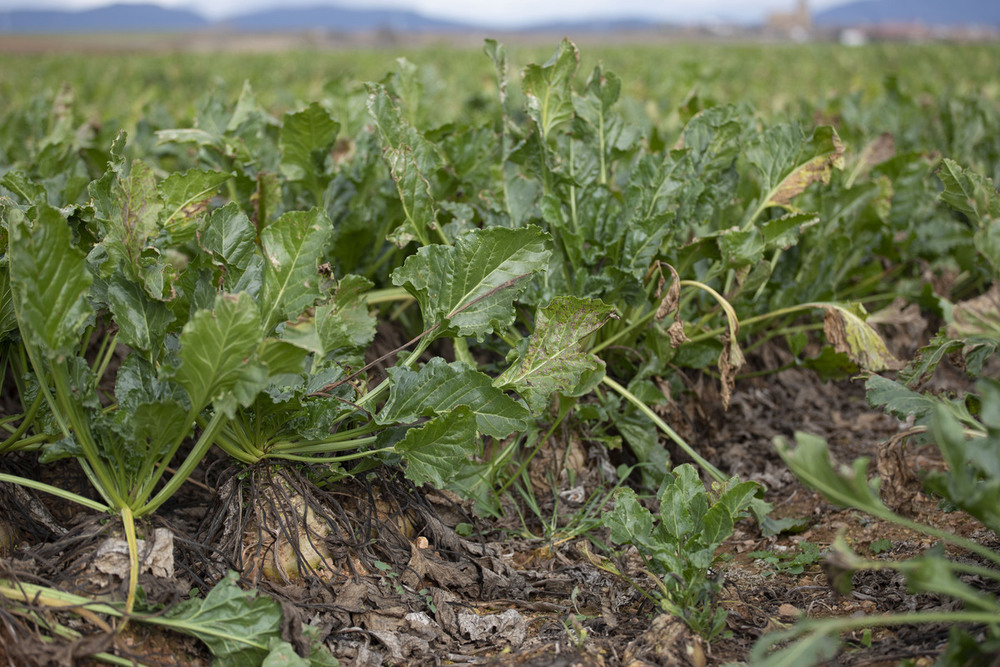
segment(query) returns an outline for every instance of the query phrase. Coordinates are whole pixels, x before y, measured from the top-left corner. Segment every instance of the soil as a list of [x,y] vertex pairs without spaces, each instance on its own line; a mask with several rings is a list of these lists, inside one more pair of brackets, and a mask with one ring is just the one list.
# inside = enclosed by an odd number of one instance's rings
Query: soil
[[[866,406],[862,379],[824,383],[811,373],[794,369],[738,382],[729,411],[722,411],[713,379],[691,377],[691,391],[662,412],[665,419],[723,472],[764,483],[776,517],[802,519],[800,532],[765,538],[750,520],[739,523],[716,573],[722,583],[720,602],[728,611],[726,634],[709,645],[676,618],[661,613],[631,585],[596,566],[606,534],[574,531],[573,517],[615,466],[603,444],[570,434],[549,454],[544,447],[528,469],[540,511],[510,501],[503,520],[476,518],[469,504],[448,493],[411,488],[392,470],[374,471],[367,479],[336,483],[330,493],[316,493],[307,500],[326,523],[305,536],[325,543],[325,554],[340,566],[275,581],[262,576],[268,553],[240,550],[239,532],[280,523],[280,516],[232,510],[233,478],[222,460],[210,465],[146,527],[167,527],[173,532],[176,563],[173,576],[163,581],[147,573],[140,579],[148,600],[170,605],[193,588],[208,589],[230,566],[243,569],[245,585],[254,585],[283,601],[290,639],[300,635],[296,621],[319,627],[327,645],[343,665],[564,665],[568,666],[715,665],[746,661],[754,642],[765,633],[789,626],[799,617],[875,615],[910,610],[956,608],[956,603],[942,596],[909,594],[901,577],[889,570],[856,573],[850,592],[841,596],[830,587],[820,555],[793,563],[788,555],[823,552],[839,533],[860,555],[897,560],[921,553],[933,545],[925,537],[830,504],[798,482],[777,457],[772,441],[800,430],[826,437],[834,458],[845,463],[866,455],[882,478],[885,502],[904,514],[1000,549],[1000,539],[960,512],[947,513],[921,489],[920,472],[941,465],[934,446],[916,447],[897,437],[906,425]],[[22,513],[3,513],[19,531],[20,546],[0,562],[0,574],[69,587],[94,595],[121,595],[124,583],[113,575],[90,579],[94,545],[109,530],[90,516],[70,513],[45,499],[48,516],[6,487],[3,504]],[[197,640],[134,623],[116,635],[68,614],[59,618],[84,635],[77,641],[42,642],[38,624],[0,608],[0,665],[87,665],[95,652],[104,651],[156,665],[209,665],[212,657]],[[950,628],[939,624],[850,634],[832,665],[930,665],[943,652]],[[621,555],[616,562],[636,583],[649,584],[635,556]],[[86,488],[71,464],[48,471],[80,491]],[[260,470],[239,479],[258,479],[258,490],[277,477],[272,471]],[[295,475],[282,483],[286,489],[316,481]],[[28,467],[21,474],[34,472],[28,460],[6,462]],[[671,451],[673,465],[685,461],[680,451]]]

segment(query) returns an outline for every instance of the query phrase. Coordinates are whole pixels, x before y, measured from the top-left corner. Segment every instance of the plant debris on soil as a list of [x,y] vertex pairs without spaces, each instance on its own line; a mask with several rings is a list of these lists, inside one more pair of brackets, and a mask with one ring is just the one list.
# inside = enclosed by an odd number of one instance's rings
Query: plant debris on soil
[[[247,553],[241,546],[241,531],[272,531],[272,545],[295,524],[294,513],[265,527],[261,514],[280,505],[271,494],[292,484],[318,488],[285,471],[279,485],[265,466],[248,472],[242,479],[208,465],[207,479],[188,483],[149,527],[155,536],[144,557],[140,582],[148,601],[170,606],[193,587],[208,589],[231,568],[242,572],[242,580],[282,601],[289,640],[301,639],[302,625],[315,627],[343,665],[497,664],[512,665],[716,665],[745,660],[754,640],[803,616],[873,615],[891,611],[955,608],[956,602],[936,595],[910,595],[898,573],[868,572],[856,575],[851,594],[841,597],[830,587],[818,557],[794,574],[747,555],[755,552],[790,553],[806,542],[824,550],[842,533],[855,550],[866,553],[881,539],[880,558],[904,558],[930,548],[929,539],[827,503],[819,494],[803,487],[783,466],[772,446],[773,437],[804,430],[826,437],[838,461],[871,456],[884,480],[884,497],[899,511],[998,548],[1000,541],[962,513],[946,513],[921,489],[920,470],[940,464],[930,448],[904,452],[896,436],[902,423],[868,408],[860,382],[822,382],[812,373],[794,369],[741,382],[726,415],[696,393],[671,408],[685,436],[725,472],[764,483],[776,517],[802,519],[802,532],[765,538],[751,521],[742,522],[724,548],[728,558],[715,575],[724,582],[720,601],[728,611],[728,636],[708,646],[677,619],[659,613],[635,588],[595,566],[593,553],[603,546],[582,535],[565,541],[526,537],[513,512],[503,521],[479,518],[453,494],[412,487],[392,472],[375,471],[364,480],[341,482],[336,493],[311,498],[310,545],[303,539],[296,547],[337,566],[336,571],[286,572],[266,577],[268,553]],[[3,577],[31,583],[43,582],[92,596],[122,597],[125,577],[100,519],[86,514],[67,515],[65,505],[6,485],[3,490],[7,520],[18,529],[19,546],[1,561]],[[104,650],[154,665],[209,665],[211,656],[192,638],[135,624],[120,634],[82,618],[70,622],[82,637],[68,642],[43,639],[36,627],[3,613],[0,665],[70,665]],[[863,664],[930,664],[944,648],[949,628],[940,624],[855,634],[834,664],[862,664],[849,647],[864,645]],[[642,581],[641,562],[626,556],[619,566],[635,580]],[[600,465],[583,441],[579,465]],[[564,494],[558,510],[568,515],[580,506]],[[160,539],[173,542],[169,558],[155,555]],[[229,498],[242,489],[258,489],[257,497]],[[455,527],[473,525],[472,535],[460,538]],[[58,469],[69,478],[76,474],[69,464]],[[562,465],[555,457],[537,465]]]

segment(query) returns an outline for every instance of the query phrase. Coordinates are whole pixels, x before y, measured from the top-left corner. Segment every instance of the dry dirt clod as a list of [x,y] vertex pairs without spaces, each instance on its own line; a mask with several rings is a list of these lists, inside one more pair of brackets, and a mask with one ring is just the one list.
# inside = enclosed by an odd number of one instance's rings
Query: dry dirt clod
[[680,619],[668,614],[663,614],[655,618],[648,629],[627,646],[622,663],[626,667],[645,667],[649,665],[674,665],[686,667],[705,667],[707,660],[703,640],[692,633]]

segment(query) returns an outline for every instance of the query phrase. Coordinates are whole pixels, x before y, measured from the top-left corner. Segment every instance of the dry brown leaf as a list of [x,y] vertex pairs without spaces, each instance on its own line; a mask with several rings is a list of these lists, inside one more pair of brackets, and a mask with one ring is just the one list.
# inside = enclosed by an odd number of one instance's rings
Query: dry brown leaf
[[842,307],[824,305],[824,331],[827,339],[837,352],[844,353],[861,368],[871,371],[896,370],[902,368],[904,364],[889,352],[883,339],[875,329],[857,315]]
[[890,132],[885,132],[874,139],[863,148],[859,157],[859,164],[863,165],[861,173],[865,173],[873,167],[878,165],[894,157],[896,152],[894,136]]
[[[669,314],[678,310],[680,298],[680,281],[679,274],[673,266],[660,262],[659,267],[666,266],[670,271],[672,278],[672,282],[665,295],[663,295],[655,316],[656,320],[662,320]],[[662,290],[665,280],[661,273],[659,283],[656,295],[659,298],[663,294]]]

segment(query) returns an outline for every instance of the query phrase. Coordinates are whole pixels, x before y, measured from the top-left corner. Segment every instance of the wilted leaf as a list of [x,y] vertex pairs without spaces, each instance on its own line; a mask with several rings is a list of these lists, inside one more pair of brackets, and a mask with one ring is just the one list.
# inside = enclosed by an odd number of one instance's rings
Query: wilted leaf
[[435,337],[450,331],[459,336],[474,336],[481,339],[488,333],[508,325],[515,318],[511,303],[527,286],[526,282],[534,273],[546,268],[550,252],[546,247],[548,236],[536,227],[514,229],[491,227],[483,230],[474,230],[461,236],[453,246],[432,245],[423,247],[392,274],[393,283],[404,288],[416,298],[421,308],[425,331],[437,327]]
[[496,386],[513,389],[519,393],[536,412],[543,410],[551,394],[556,391],[568,396],[577,396],[590,391],[603,375],[605,365],[599,358],[584,351],[581,344],[582,339],[598,329],[611,318],[616,316],[613,308],[599,300],[585,300],[568,296],[555,298],[549,305],[537,311],[535,330],[523,355],[493,382]]
[[[679,319],[680,287],[680,278],[677,271],[672,265],[660,262],[659,265],[661,271],[656,295],[661,301],[655,316],[656,320],[663,320],[670,312],[675,312],[675,324]],[[666,293],[667,294],[663,294],[663,286],[665,283],[665,279],[662,274],[662,267],[665,266],[669,269],[672,279],[671,284]]]
[[735,387],[736,372],[747,362],[737,339],[728,332],[720,336],[723,347],[718,359],[718,366],[721,378],[720,396],[722,401],[723,409],[728,409],[731,401],[732,392]]
[[[862,368],[870,371],[897,370],[903,367],[902,363],[889,352],[884,341],[875,329],[868,324],[856,310],[837,304],[816,304],[825,310],[824,331],[827,338],[836,351],[844,353]],[[860,306],[856,306],[857,310],[863,311]]]
[[439,357],[435,357],[417,372],[396,366],[387,370],[391,382],[389,398],[375,419],[381,424],[414,422],[420,417],[443,413],[459,406],[465,406],[475,413],[477,428],[481,432],[495,438],[502,438],[517,430],[526,430],[530,413],[522,406],[492,385],[491,378],[458,361],[449,364]]
[[948,326],[948,335],[953,338],[962,338],[981,337],[1000,342],[1000,284],[994,283],[987,292],[971,299],[956,304],[952,310],[951,321]]
[[870,172],[872,168],[889,160],[895,156],[896,152],[894,135],[888,132],[884,132],[870,141],[861,151],[847,181],[847,187],[850,188],[858,178]]

